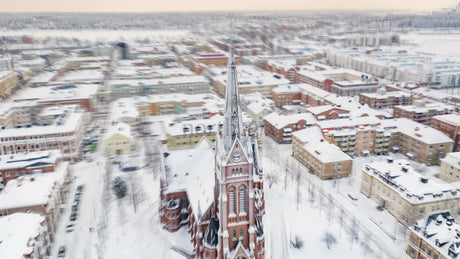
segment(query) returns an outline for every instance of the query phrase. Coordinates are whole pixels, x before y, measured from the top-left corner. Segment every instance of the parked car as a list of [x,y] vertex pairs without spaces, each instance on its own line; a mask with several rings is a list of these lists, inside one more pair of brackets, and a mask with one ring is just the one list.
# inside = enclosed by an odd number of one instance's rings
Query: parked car
[[64,258],[66,254],[66,247],[64,246],[60,246],[58,252],[58,257],[60,258]]
[[77,217],[77,214],[71,214],[70,219],[70,221],[76,221]]
[[81,185],[77,186],[77,191],[82,192],[84,188],[84,185]]
[[70,224],[66,226],[66,232],[68,233],[73,231],[74,229],[74,225],[72,224]]

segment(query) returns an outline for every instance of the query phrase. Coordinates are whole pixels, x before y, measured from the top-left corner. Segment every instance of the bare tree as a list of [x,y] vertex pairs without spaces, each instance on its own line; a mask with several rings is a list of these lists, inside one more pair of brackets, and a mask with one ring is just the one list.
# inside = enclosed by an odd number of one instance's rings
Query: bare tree
[[302,248],[304,243],[302,239],[297,235],[296,235],[293,240],[292,237],[290,241],[292,247],[297,249],[301,249]]
[[279,180],[277,175],[276,175],[272,172],[270,173],[265,175],[264,177],[267,181],[269,185],[270,190],[273,184],[278,182],[278,180]]
[[365,236],[360,244],[364,254],[365,259],[366,258],[368,254],[372,253],[373,251],[369,244],[370,236],[369,234],[365,234]]
[[300,188],[300,167],[298,167],[296,171],[296,198],[297,206],[297,210],[299,209],[299,205],[301,197]]
[[332,233],[328,232],[325,232],[324,236],[322,240],[323,241],[325,242],[328,249],[331,249],[332,245],[336,244],[337,242],[337,241],[335,237]]
[[145,199],[145,194],[142,187],[138,177],[138,175],[136,171],[132,172],[129,172],[128,177],[128,186],[129,186],[128,190],[128,194],[130,198],[130,200],[133,206],[134,213],[137,213],[139,204]]

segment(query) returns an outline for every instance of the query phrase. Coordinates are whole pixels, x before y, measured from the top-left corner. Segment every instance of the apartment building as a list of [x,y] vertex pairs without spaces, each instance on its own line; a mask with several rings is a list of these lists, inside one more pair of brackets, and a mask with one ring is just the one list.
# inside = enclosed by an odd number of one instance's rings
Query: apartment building
[[431,122],[431,127],[432,127],[442,132],[448,136],[454,141],[453,146],[453,152],[460,151],[460,115],[458,114],[447,114],[445,115],[440,115],[432,117]]
[[0,71],[0,98],[5,99],[11,96],[15,89],[19,84],[19,78],[16,72],[7,70],[8,71]]
[[298,84],[290,84],[288,85],[283,85],[276,87],[272,89],[272,94],[271,96],[275,106],[280,107],[284,105],[297,105],[301,103],[301,91]]
[[211,144],[215,142],[216,135],[222,127],[222,116],[216,115],[208,119],[202,119],[178,122],[176,123],[170,123],[170,125],[165,125],[166,138],[164,142],[169,149],[186,149],[195,147],[200,142],[202,138],[206,138]]
[[440,259],[452,259],[457,258],[460,252],[460,243],[459,239],[460,235],[460,226],[455,221],[455,219],[449,211],[439,212],[430,214],[419,220],[411,227],[406,250],[406,254],[413,259],[423,259],[427,258]]
[[389,159],[386,161],[370,163],[365,166],[362,171],[362,178],[360,190],[363,194],[370,198],[398,219],[404,226],[411,226],[419,219],[423,218],[428,214],[442,210],[448,211],[454,215],[458,213],[460,197],[460,193],[456,187],[435,178],[427,177],[415,171],[408,160],[397,160]]
[[35,213],[16,213],[6,216],[0,217],[0,230],[1,228],[0,237],[1,242],[0,253],[3,258],[22,258],[27,259],[44,258],[51,253],[51,245],[48,228],[44,217]]
[[381,121],[379,118],[372,116],[365,116],[367,117],[350,118],[327,120],[318,121],[317,124],[321,129],[325,140],[336,145],[349,156],[354,156],[367,155],[372,153],[376,153],[380,154],[390,152],[390,145],[391,133],[384,130],[380,125]]
[[318,106],[307,108],[306,111],[307,112],[311,113],[316,119],[321,120],[329,119],[348,118],[350,115],[350,111],[345,109],[340,108],[334,105],[320,105],[322,106]]
[[448,153],[441,161],[440,169],[439,178],[447,182],[459,182],[460,180],[460,152],[455,152],[453,153]]
[[400,118],[398,119],[382,120],[381,124],[383,128],[391,132],[391,141],[390,146],[393,152],[400,152],[409,158],[420,163],[424,163],[427,165],[440,165],[440,159],[446,156],[446,154],[452,151],[453,140],[440,131],[416,122],[406,118]]
[[82,142],[86,128],[86,114],[63,106],[62,108],[62,115],[55,118],[50,124],[46,123],[39,126],[35,126],[11,129],[5,129],[0,132],[0,155],[17,154],[27,152],[41,151],[53,149],[59,149],[65,160],[78,161]]
[[[255,67],[246,65],[238,66],[238,71],[237,71],[239,94],[241,95],[259,93],[266,97],[272,97],[272,89],[273,89],[281,85],[285,85],[290,83],[290,81],[280,75],[261,70]],[[224,96],[225,94],[227,84],[228,76],[225,74],[213,78],[213,88],[220,96]]]
[[44,173],[54,172],[56,168],[60,166],[61,162],[61,154],[59,150],[48,150],[46,151],[42,151],[26,153],[11,155],[4,155],[0,156],[0,192],[9,181],[10,180],[15,179],[23,175],[37,174]]
[[352,158],[343,152],[339,147],[324,140],[320,127],[315,126],[313,127],[301,130],[292,133],[292,154],[296,159],[309,169],[310,172],[316,175],[322,180],[329,179],[338,179],[348,177],[351,172],[352,166]]
[[272,139],[278,143],[292,143],[292,132],[294,132],[311,126],[316,123],[316,118],[312,114],[308,113],[286,115],[282,115],[277,113],[272,113],[264,117],[264,130],[265,134],[272,138]]
[[10,180],[0,194],[0,216],[8,215],[19,212],[33,212],[45,217],[49,231],[50,239],[53,242],[55,233],[61,213],[60,206],[65,202],[67,194],[70,177],[69,176],[68,162],[64,162],[57,167],[54,172],[43,174],[24,175],[16,179]]
[[449,114],[453,113],[455,109],[453,106],[440,103],[431,103],[427,104],[425,100],[416,100],[413,105],[403,106],[399,105],[394,107],[393,112],[393,118],[407,118],[412,120],[426,125],[430,125],[432,117],[439,115]]
[[112,97],[116,98],[121,97],[127,97],[133,95],[144,94],[160,94],[183,93],[189,94],[208,93],[212,90],[211,89],[209,82],[204,76],[183,76],[179,77],[174,77],[154,79],[118,80],[112,80],[108,82],[108,84],[111,90]]
[[359,96],[359,102],[368,104],[370,108],[377,109],[381,109],[392,108],[395,106],[403,105],[404,106],[412,104],[412,97],[410,93],[402,91],[392,91],[388,92],[383,88],[379,88],[376,93],[361,93]]

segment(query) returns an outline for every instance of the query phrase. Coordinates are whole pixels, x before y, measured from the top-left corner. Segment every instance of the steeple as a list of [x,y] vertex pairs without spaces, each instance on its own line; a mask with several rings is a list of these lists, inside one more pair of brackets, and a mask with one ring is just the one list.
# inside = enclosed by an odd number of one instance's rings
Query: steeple
[[241,140],[242,128],[242,121],[238,88],[237,75],[236,68],[236,64],[234,56],[234,48],[233,43],[234,39],[233,35],[234,31],[233,20],[232,18],[231,26],[232,30],[232,34],[230,40],[230,55],[228,61],[228,76],[227,83],[225,101],[226,99],[225,107],[223,137],[223,141],[225,153],[228,154],[234,142],[237,138]]

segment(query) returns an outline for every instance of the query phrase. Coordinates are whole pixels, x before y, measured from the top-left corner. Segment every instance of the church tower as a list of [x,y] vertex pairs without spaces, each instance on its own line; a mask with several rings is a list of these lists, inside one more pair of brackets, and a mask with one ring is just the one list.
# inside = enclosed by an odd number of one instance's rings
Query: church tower
[[216,258],[223,259],[265,259],[264,235],[262,221],[264,213],[263,172],[260,161],[256,137],[251,137],[244,131],[238,89],[237,75],[232,36],[228,66],[228,76],[227,80],[225,110],[222,135],[218,134],[216,143],[214,205],[213,210],[215,215],[212,220],[218,230],[214,231],[218,237]]

